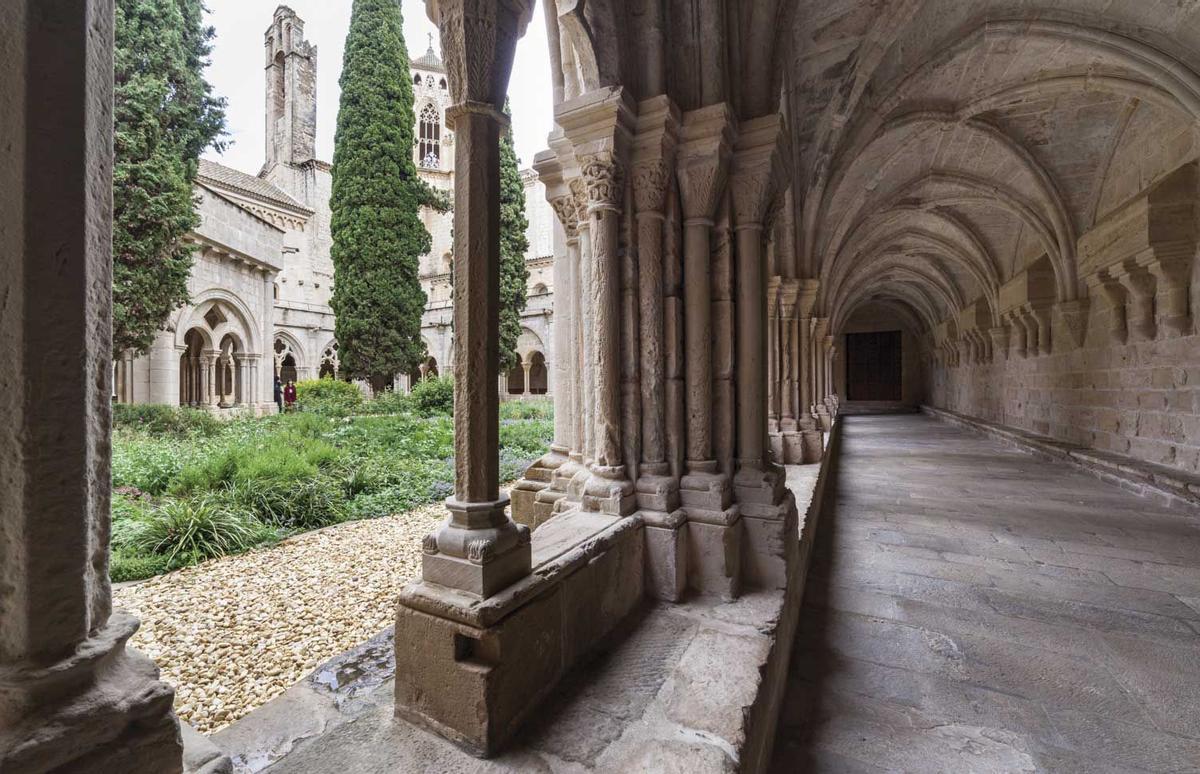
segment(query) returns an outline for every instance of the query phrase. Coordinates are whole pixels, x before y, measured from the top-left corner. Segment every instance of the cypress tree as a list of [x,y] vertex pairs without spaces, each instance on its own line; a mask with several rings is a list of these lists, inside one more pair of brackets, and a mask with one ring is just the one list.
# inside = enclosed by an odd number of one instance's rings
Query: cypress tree
[[[529,246],[527,236],[528,220],[525,214],[525,197],[510,127],[503,133],[500,143],[500,281],[499,369],[504,372],[517,365],[516,345],[521,331],[521,315],[527,304],[526,292],[528,275],[525,263],[525,255]],[[504,113],[509,114],[507,102]]]
[[332,301],[342,370],[347,376],[367,379],[378,389],[396,373],[412,371],[424,353],[419,328],[426,298],[419,281],[418,258],[430,250],[431,240],[419,217],[419,206],[429,201],[428,187],[418,177],[413,157],[414,98],[398,0],[354,0],[341,77],[341,97],[336,130],[331,203],[332,256],[336,276]]
[[115,5],[114,182],[113,291],[114,355],[129,349],[144,354],[173,311],[187,301],[187,281],[192,265],[192,250],[180,240],[199,223],[192,191],[200,153],[209,145],[222,148],[225,100],[216,98],[201,73],[209,58],[214,29],[203,25],[202,0],[117,0]]

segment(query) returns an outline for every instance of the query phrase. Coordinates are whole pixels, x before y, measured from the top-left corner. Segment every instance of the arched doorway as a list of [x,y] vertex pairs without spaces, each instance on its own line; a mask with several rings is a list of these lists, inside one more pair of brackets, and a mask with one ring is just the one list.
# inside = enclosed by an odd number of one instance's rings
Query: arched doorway
[[545,357],[542,352],[534,352],[529,356],[528,377],[528,393],[535,395],[545,395],[548,391],[548,372]]
[[282,385],[290,381],[298,381],[298,362],[290,343],[282,338],[277,338],[274,345],[276,372]]
[[180,356],[179,371],[179,406],[199,406],[207,404],[207,385],[205,355],[207,340],[202,332],[197,327],[188,330],[184,337],[184,349]]
[[240,346],[234,336],[228,334],[223,337],[215,364],[215,388],[218,404],[222,407],[228,407],[243,403],[243,392],[239,370],[242,358]]
[[507,393],[510,395],[521,395],[525,393],[526,382],[525,377],[525,367],[521,355],[517,353],[515,365],[507,371]]
[[319,373],[319,378],[330,378],[335,379],[339,378],[340,364],[338,349],[338,344],[333,342],[323,350]]

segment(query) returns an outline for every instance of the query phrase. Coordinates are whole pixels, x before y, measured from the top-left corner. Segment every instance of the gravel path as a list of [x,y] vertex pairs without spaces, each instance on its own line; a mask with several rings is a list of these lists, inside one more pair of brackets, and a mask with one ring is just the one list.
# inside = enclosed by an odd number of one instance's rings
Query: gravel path
[[444,506],[437,504],[392,517],[343,524],[293,537],[275,546],[215,560],[116,590],[115,605],[135,613],[143,624],[130,643],[160,665],[163,679],[176,687],[175,709],[180,717],[205,734],[220,730],[278,695],[329,658],[365,640],[392,624],[399,589],[419,572],[421,539],[445,516]]

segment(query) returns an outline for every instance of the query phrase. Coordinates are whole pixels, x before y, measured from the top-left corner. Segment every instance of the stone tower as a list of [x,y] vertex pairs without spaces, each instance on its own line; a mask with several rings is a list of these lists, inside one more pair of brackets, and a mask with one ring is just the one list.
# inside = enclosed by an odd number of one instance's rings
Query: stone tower
[[266,126],[265,139],[266,151],[265,166],[269,168],[277,163],[300,164],[315,158],[317,48],[303,39],[304,23],[291,8],[281,5],[276,9],[271,26],[265,31],[266,71]]

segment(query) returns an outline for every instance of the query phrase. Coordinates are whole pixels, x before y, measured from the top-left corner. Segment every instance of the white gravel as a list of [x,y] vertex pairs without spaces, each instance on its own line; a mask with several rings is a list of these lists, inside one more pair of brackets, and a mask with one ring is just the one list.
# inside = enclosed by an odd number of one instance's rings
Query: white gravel
[[439,503],[396,516],[339,525],[293,537],[277,545],[211,561],[115,590],[115,605],[135,613],[143,623],[130,644],[156,661],[164,679],[176,687],[175,708],[179,716],[204,734],[219,730],[275,697],[326,660],[367,639],[393,623],[399,589],[420,570],[421,540],[446,514]]

